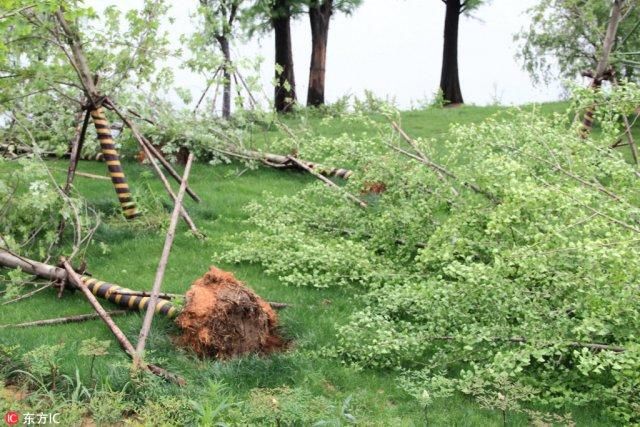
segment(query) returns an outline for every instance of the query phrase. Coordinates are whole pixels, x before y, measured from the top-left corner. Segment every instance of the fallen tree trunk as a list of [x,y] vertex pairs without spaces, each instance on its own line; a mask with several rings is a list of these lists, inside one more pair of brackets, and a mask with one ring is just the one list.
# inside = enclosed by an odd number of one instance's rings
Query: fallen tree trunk
[[[91,291],[95,295],[127,309],[142,311],[148,307],[151,292],[133,290],[99,280],[89,276],[81,275],[81,280]],[[77,289],[67,278],[67,274],[64,269],[18,256],[0,248],[0,267],[19,268],[24,272],[52,281],[63,281],[72,289]],[[180,314],[180,310],[168,300],[185,296],[176,294],[162,293],[157,296],[164,301],[158,302],[155,312],[174,319]],[[280,302],[268,302],[273,309],[283,309],[292,305]]]
[[[130,295],[126,294],[129,292],[134,293],[135,291],[110,283],[105,282],[85,275],[81,275],[80,279],[95,296],[105,299],[119,306],[135,310],[146,310],[150,301],[149,297]],[[19,268],[24,272],[43,278],[54,281],[60,281],[65,283],[72,289],[77,289],[77,286],[70,281],[66,272],[64,269],[42,263],[17,256],[5,250],[0,249],[0,266],[12,268]],[[173,318],[179,314],[179,310],[170,302],[166,300],[158,301],[155,312]]]

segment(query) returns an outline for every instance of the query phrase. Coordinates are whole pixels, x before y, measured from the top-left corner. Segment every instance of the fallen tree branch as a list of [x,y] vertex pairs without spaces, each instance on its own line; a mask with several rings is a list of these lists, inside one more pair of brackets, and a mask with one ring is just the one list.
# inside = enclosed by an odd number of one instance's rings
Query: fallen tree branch
[[[485,197],[494,203],[499,205],[500,201],[495,195],[488,191],[479,187],[475,184],[460,180],[455,174],[444,167],[434,162],[426,156],[423,157],[409,152],[390,143],[386,143],[390,148],[425,165],[431,169],[437,174],[439,178],[443,175],[455,181],[461,181],[461,184],[469,188],[473,191]],[[395,122],[391,122],[395,129],[401,131],[401,136],[408,141],[412,141],[411,143],[412,147],[415,143]],[[454,189],[456,195],[458,191]]]
[[25,299],[30,297],[40,292],[53,286],[53,283],[49,283],[35,290],[19,296],[11,300],[3,302],[1,305],[6,305]]
[[[95,313],[71,316],[27,322],[15,324],[10,324],[0,325],[0,328],[23,328],[37,326],[45,326],[83,322],[100,318],[99,314]],[[112,317],[118,316],[130,313],[130,311],[124,310],[115,310],[106,312]]]
[[358,198],[342,188],[329,179],[323,175],[317,172],[311,168],[303,162],[296,158],[292,156],[286,156],[292,162],[308,172],[323,182],[328,186],[337,190],[341,192],[350,200],[354,202],[361,207],[364,208],[368,207],[367,203]]
[[[215,129],[208,129],[214,134],[229,143],[224,149],[212,147],[213,150],[221,152],[230,157],[259,161],[269,166],[279,168],[292,168],[303,169],[289,161],[288,156],[251,150],[240,148],[238,143],[230,138],[222,132]],[[310,169],[312,169],[325,176],[332,177],[337,177],[347,180],[354,172],[344,168],[337,168],[327,167],[318,163],[305,160],[300,160]],[[160,125],[154,120],[143,116],[139,113],[127,108],[127,112],[138,119],[160,128]],[[152,152],[165,167],[171,168],[170,164],[164,159],[157,149],[149,141],[144,139]],[[179,182],[180,178],[178,174],[170,171],[169,173]]]
[[[443,181],[444,179],[444,175],[446,172],[443,168],[435,163],[427,156],[419,148],[416,142],[393,120],[391,123],[394,129],[413,149],[426,165],[433,169],[440,180]],[[456,190],[455,195],[458,195]]]
[[[0,152],[4,155],[12,155],[16,157],[20,155],[34,154],[34,148],[20,144],[0,143]],[[96,161],[105,162],[102,153],[97,152],[92,154],[80,154],[80,160],[91,161]],[[41,157],[54,158],[60,158],[62,159],[71,157],[69,152],[65,153],[61,155],[52,151],[38,151],[38,153]],[[75,173],[79,175],[79,172]]]
[[[152,293],[144,291],[114,291],[113,294],[120,295],[138,296],[143,297],[150,297]],[[176,294],[163,293],[159,293],[157,298],[168,300],[175,298],[179,298],[184,296]]]
[[[151,292],[141,291],[115,291],[114,294],[121,295],[125,295],[146,297],[150,297],[152,294]],[[178,299],[184,299],[185,295],[180,294],[168,293],[159,293],[158,298],[167,300]],[[292,305],[288,303],[276,302],[271,302],[271,301],[267,303],[273,308],[276,309],[282,309],[292,307]]]

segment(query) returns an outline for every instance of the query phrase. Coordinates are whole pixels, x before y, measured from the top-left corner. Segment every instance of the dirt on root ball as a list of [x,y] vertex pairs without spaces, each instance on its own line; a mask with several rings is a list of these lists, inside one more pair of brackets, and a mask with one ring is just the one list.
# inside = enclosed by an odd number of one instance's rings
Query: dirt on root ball
[[233,274],[213,267],[202,277],[195,281],[186,295],[186,306],[175,321],[182,330],[182,334],[177,339],[178,345],[190,349],[202,357],[215,357],[223,360],[248,353],[260,353],[265,354],[284,349],[286,344],[277,331],[277,315],[268,303],[235,278]]

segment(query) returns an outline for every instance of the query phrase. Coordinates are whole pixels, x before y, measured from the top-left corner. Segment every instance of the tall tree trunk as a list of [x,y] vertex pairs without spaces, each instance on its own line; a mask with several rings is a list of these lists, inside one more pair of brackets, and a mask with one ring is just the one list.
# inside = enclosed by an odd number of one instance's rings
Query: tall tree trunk
[[275,87],[274,100],[274,106],[276,111],[281,112],[289,112],[296,101],[295,82],[293,60],[291,36],[290,23],[290,9],[287,0],[276,0],[273,11],[272,23],[275,35],[275,53],[276,75],[277,86]]
[[308,89],[307,102],[307,106],[317,106],[324,105],[325,101],[325,80],[326,60],[329,26],[330,20],[333,10],[333,0],[325,0],[319,4],[309,8],[309,15],[311,27],[312,39],[312,48]]
[[458,50],[459,20],[461,12],[461,0],[446,0],[446,9],[444,35],[443,59],[440,86],[444,99],[450,105],[460,104],[464,103],[461,91],[459,79],[458,58]]
[[229,41],[225,35],[216,37],[222,51],[224,57],[223,72],[223,96],[222,115],[224,119],[229,119],[231,115],[231,56],[230,52]]
[[[609,59],[614,48],[619,25],[622,18],[622,0],[614,0],[611,10],[610,17],[603,42],[602,52],[595,69],[592,81],[590,88],[595,91],[599,90],[603,81],[608,73],[608,69],[610,64]],[[582,137],[586,137],[592,131],[595,111],[595,105],[591,105],[585,112],[580,132]]]

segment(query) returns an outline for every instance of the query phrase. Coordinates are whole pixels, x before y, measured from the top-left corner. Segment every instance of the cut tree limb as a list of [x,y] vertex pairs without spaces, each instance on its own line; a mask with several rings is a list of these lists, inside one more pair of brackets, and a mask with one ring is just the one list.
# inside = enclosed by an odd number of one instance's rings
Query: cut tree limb
[[141,364],[145,347],[147,337],[150,330],[156,306],[158,301],[163,279],[174,238],[177,225],[182,206],[182,202],[186,191],[187,183],[194,157],[193,153],[189,153],[184,173],[175,203],[168,230],[166,236],[162,254],[158,266],[154,282],[151,293],[150,301],[146,311],[136,348],[134,356],[134,362],[137,366]]

